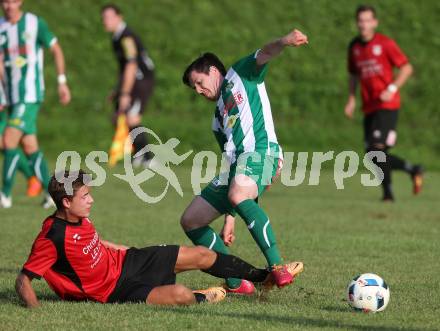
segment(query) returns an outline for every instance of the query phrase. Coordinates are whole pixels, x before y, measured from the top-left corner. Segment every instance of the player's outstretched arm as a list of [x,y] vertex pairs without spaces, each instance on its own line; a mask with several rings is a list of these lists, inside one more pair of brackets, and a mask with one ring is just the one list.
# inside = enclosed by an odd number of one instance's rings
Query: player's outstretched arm
[[65,74],[65,61],[64,54],[61,47],[57,41],[50,49],[54,57],[55,64],[58,77],[58,89],[59,99],[61,104],[66,105],[71,101],[71,95],[70,90],[67,84],[67,80]]
[[16,281],[15,288],[17,293],[23,301],[28,308],[35,308],[39,306],[40,305],[31,284],[32,279],[24,273],[21,273],[17,276]]
[[296,29],[293,30],[286,35],[276,40],[265,45],[260,51],[257,56],[256,61],[258,65],[263,65],[268,62],[273,58],[279,55],[286,46],[297,47],[308,43],[308,37],[300,31]]

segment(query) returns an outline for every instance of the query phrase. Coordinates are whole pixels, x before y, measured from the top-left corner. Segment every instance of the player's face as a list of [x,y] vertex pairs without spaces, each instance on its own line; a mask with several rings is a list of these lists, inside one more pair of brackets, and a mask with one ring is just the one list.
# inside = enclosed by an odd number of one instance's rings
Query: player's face
[[20,11],[22,4],[22,0],[2,0],[1,3],[1,5],[6,17],[8,18],[13,16],[20,12]]
[[112,33],[116,31],[118,27],[122,20],[122,17],[116,13],[113,9],[109,8],[102,13],[102,22],[105,30]]
[[366,38],[371,38],[375,31],[378,25],[378,21],[375,17],[373,12],[371,11],[364,11],[359,13],[357,20],[357,26],[361,37]]
[[192,71],[190,76],[190,80],[191,84],[195,90],[198,94],[203,96],[207,99],[211,101],[216,101],[218,98],[220,90],[221,76],[220,72],[214,67],[211,67],[208,75],[202,72]]
[[84,185],[79,189],[76,192],[73,197],[68,203],[68,212],[71,217],[75,217],[80,218],[88,217],[90,214],[91,208],[94,201],[90,193],[90,190],[88,186]]

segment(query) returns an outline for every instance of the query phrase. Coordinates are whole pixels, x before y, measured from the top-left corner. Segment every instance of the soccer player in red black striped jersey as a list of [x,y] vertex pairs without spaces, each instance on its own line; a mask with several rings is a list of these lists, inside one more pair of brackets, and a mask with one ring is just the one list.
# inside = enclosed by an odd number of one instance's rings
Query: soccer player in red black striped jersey
[[[142,302],[165,305],[183,304],[187,305],[200,302],[217,302],[225,298],[225,291],[222,287],[194,291],[175,283],[176,274],[183,271],[199,269],[214,276],[222,278],[233,277],[241,278],[256,282],[263,282],[270,273],[265,269],[257,269],[239,258],[214,252],[204,247],[167,246],[167,245],[148,247],[140,249],[117,245],[101,239],[89,218],[93,200],[87,183],[90,177],[80,170],[75,173],[64,173],[66,181],[58,181],[55,176],[50,180],[49,191],[57,207],[57,211],[45,220],[41,231],[34,242],[31,252],[16,281],[16,291],[29,308],[37,307],[39,303],[31,284],[33,278],[44,278],[52,290],[63,300],[90,300],[103,303],[124,302]],[[72,181],[68,178],[77,178]]]
[[[386,162],[378,162],[377,157],[372,160],[383,172],[383,201],[394,201],[391,183],[391,170],[403,170],[412,177],[414,194],[420,193],[422,183],[422,169],[420,165],[414,165],[388,152],[395,143],[397,135],[396,130],[400,99],[399,89],[403,86],[412,73],[413,69],[406,56],[397,45],[395,41],[384,35],[375,32],[378,25],[375,8],[371,6],[361,5],[356,9],[356,17],[359,34],[350,44],[348,54],[348,69],[350,74],[349,85],[349,97],[345,109],[346,116],[351,119],[355,109],[355,95],[358,82],[360,82],[363,103],[364,121],[364,135],[367,151],[383,151],[386,155]],[[393,71],[396,66],[399,70],[394,78]]]

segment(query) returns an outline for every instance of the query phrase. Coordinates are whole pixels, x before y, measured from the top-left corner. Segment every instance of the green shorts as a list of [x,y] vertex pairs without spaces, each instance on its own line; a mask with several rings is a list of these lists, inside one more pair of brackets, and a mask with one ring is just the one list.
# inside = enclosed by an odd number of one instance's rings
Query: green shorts
[[40,103],[21,103],[13,105],[9,109],[9,118],[7,122],[7,127],[13,127],[18,129],[23,132],[24,135],[33,135],[37,133],[37,118],[40,107]]
[[221,214],[229,214],[235,216],[236,213],[229,200],[228,197],[229,188],[233,178],[237,175],[243,174],[251,178],[256,182],[258,189],[258,197],[262,195],[266,188],[271,185],[276,175],[281,163],[279,158],[258,152],[246,153],[240,155],[236,163],[231,165],[229,173],[222,173],[214,178],[202,191],[200,196],[204,199],[211,205]]
[[7,124],[7,111],[6,109],[2,109],[4,110],[0,111],[0,136],[4,134],[3,133]]

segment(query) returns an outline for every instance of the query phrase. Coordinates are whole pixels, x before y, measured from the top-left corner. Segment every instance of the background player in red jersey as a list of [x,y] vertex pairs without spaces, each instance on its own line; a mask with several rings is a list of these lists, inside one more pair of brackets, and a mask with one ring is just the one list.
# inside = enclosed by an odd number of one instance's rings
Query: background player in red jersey
[[45,220],[41,231],[34,242],[28,259],[16,280],[16,291],[29,308],[37,307],[39,303],[31,284],[33,278],[44,278],[52,290],[63,300],[90,300],[103,303],[126,302],[145,302],[150,304],[173,305],[182,304],[186,305],[205,301],[217,302],[223,299],[226,293],[222,287],[193,291],[182,285],[175,284],[177,273],[189,270],[199,270],[220,278],[235,277],[257,282],[269,281],[269,272],[265,269],[258,269],[235,256],[218,253],[201,246],[189,247],[170,245],[153,246],[140,249],[117,245],[100,239],[89,217],[93,201],[87,183],[90,177],[81,171],[76,173],[65,173],[64,178],[77,178],[73,180],[59,181],[53,176],[49,185],[49,192],[57,207],[57,211]]
[[[422,183],[422,169],[420,165],[413,165],[387,151],[395,144],[397,135],[396,130],[400,100],[399,90],[405,83],[412,73],[413,69],[406,56],[392,39],[376,32],[378,25],[375,8],[371,6],[362,5],[357,8],[356,13],[357,26],[360,34],[350,42],[348,57],[348,70],[350,74],[349,85],[349,97],[345,109],[345,116],[352,118],[355,108],[355,95],[358,82],[360,82],[363,105],[362,109],[364,113],[364,135],[367,151],[383,151],[386,155],[386,162],[378,162],[377,157],[372,160],[383,172],[383,178],[382,185],[384,194],[383,201],[394,201],[391,185],[391,170],[403,170],[412,177],[414,194],[420,193]],[[398,74],[394,77],[393,71],[395,67],[399,68]]]

